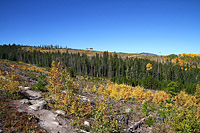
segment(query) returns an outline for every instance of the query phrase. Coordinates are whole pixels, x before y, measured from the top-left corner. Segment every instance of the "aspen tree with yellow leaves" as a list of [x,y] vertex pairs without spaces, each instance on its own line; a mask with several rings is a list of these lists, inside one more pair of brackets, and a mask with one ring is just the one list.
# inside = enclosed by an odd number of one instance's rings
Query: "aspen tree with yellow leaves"
[[68,93],[73,93],[75,92],[75,88],[72,78],[71,79],[69,72],[68,74],[66,66],[63,70],[63,67],[61,63],[61,62],[56,63],[55,61],[52,61],[52,65],[49,77],[48,79],[49,83],[48,90],[49,90],[51,94],[55,94],[55,98],[56,97],[56,93],[61,93],[62,91],[66,91]]
[[62,89],[64,89],[62,77],[63,77],[62,73],[63,75],[63,69],[60,62],[59,61],[57,65],[55,61],[52,61],[52,65],[50,73],[49,80],[50,86],[48,87],[49,91],[53,94],[54,92],[56,96],[56,92]]
[[149,62],[146,66],[146,70],[148,71],[152,69],[152,64],[150,63]]

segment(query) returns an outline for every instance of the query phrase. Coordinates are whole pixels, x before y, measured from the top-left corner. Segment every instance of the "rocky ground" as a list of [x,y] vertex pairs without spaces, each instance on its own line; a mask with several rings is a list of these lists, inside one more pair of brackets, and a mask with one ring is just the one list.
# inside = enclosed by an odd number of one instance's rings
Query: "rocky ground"
[[[71,124],[72,120],[65,118],[66,112],[62,110],[56,110],[56,111],[48,109],[48,105],[47,103],[42,96],[40,92],[36,91],[30,90],[30,87],[25,87],[19,86],[22,90],[22,92],[26,98],[17,100],[10,101],[12,105],[16,107],[18,112],[25,112],[28,114],[36,116],[38,118],[38,122],[40,126],[48,132],[51,133],[71,133],[76,131],[71,127]],[[129,127],[128,129],[124,129],[124,132],[130,133],[135,132],[135,133],[146,132],[151,132],[151,128],[145,127],[143,127],[146,118],[142,118],[142,119],[136,122],[133,122],[134,119],[128,120],[129,118],[121,116],[123,117],[120,119],[124,119],[124,121],[128,121]],[[85,96],[79,96],[84,100],[91,101]],[[128,113],[130,112],[130,108],[124,110]],[[85,132],[87,131],[80,130],[77,132]],[[88,124],[89,126],[89,123],[85,123],[87,122],[86,120],[84,124],[86,125]],[[2,133],[3,131],[0,130]],[[123,102],[124,101],[120,102],[123,103]]]
[[24,87],[20,86],[21,89],[22,87],[22,92],[24,93],[27,98],[27,99],[16,100],[12,101],[15,106],[17,107],[19,112],[26,112],[29,114],[37,116],[39,118],[39,122],[40,126],[50,133],[72,133],[73,131],[70,124],[70,120],[61,117],[58,115],[65,115],[65,112],[61,110],[53,111],[46,109],[48,105],[47,104],[47,103],[41,95],[40,93],[35,91],[29,90],[31,88],[27,87]]

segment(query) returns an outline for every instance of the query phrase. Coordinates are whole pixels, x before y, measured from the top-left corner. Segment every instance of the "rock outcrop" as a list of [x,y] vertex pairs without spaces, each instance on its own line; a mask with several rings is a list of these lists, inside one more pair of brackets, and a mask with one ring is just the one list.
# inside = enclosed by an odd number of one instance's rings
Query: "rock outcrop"
[[30,87],[25,87],[19,86],[22,90],[22,92],[27,98],[28,99],[16,100],[15,103],[18,108],[18,111],[22,112],[26,112],[33,115],[37,116],[39,118],[39,122],[40,126],[46,130],[50,133],[73,133],[73,130],[70,123],[71,121],[65,118],[63,118],[57,115],[59,114],[64,116],[66,113],[65,111],[61,110],[54,111],[52,111],[45,109],[45,106],[47,106],[47,103],[39,92],[34,91],[30,90],[29,91]]

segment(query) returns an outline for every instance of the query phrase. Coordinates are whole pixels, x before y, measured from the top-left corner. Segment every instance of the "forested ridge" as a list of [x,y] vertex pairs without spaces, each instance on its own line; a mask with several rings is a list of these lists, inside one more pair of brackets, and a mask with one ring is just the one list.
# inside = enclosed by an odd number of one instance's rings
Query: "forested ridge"
[[[61,61],[63,65],[67,66],[71,76],[82,75],[94,77],[102,77],[109,78],[113,81],[119,83],[123,83],[134,86],[140,85],[147,89],[164,90],[168,89],[172,87],[175,93],[179,92],[184,89],[185,89],[187,93],[194,94],[196,89],[196,85],[200,83],[200,74],[198,66],[200,64],[197,62],[192,64],[186,64],[184,67],[174,63],[170,60],[167,62],[163,63],[159,61],[152,61],[148,59],[130,58],[123,58],[116,53],[113,55],[105,51],[102,56],[98,54],[89,58],[86,53],[68,53],[67,51],[63,53],[59,52],[42,52],[37,49],[53,49],[53,47],[38,47],[34,50],[25,50],[21,48],[25,46],[15,45],[0,45],[0,59],[5,59],[13,61],[22,61],[30,64],[34,64],[45,67],[50,67],[53,60]],[[151,68],[147,70],[147,64],[149,64]]]

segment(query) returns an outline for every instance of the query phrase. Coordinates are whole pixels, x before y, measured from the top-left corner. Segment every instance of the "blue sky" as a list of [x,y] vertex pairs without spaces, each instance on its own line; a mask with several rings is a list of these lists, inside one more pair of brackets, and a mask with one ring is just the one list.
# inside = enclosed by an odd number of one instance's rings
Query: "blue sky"
[[47,45],[51,44],[60,46],[80,49],[84,49],[92,47],[96,50],[123,52],[134,53],[147,52],[164,55],[168,54],[193,53],[200,54],[200,0],[0,0],[0,44],[6,44],[13,43],[27,45]]

